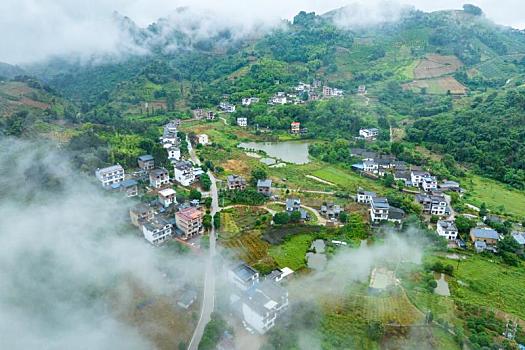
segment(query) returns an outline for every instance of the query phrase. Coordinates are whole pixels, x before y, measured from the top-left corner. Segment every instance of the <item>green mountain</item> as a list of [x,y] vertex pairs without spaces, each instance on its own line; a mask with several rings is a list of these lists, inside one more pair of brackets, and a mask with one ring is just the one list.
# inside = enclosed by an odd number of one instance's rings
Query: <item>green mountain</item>
[[[506,151],[504,142],[490,142],[490,147],[483,144],[487,134],[477,132],[473,127],[490,129],[491,124],[503,125],[512,135],[511,142],[518,142],[523,134],[522,110],[509,106],[510,96],[520,96],[525,74],[525,32],[493,24],[475,7],[466,7],[464,11],[443,11],[428,13],[415,10],[404,11],[399,20],[368,26],[354,27],[343,22],[351,8],[342,8],[320,16],[313,13],[300,12],[291,22],[286,22],[272,30],[254,35],[235,36],[231,29],[225,28],[205,40],[195,34],[209,17],[197,15],[189,31],[175,24],[168,18],[159,20],[146,28],[140,28],[129,18],[115,15],[115,19],[142,53],[122,55],[117,57],[95,57],[89,62],[58,58],[24,68],[76,104],[82,113],[81,122],[93,122],[120,128],[120,132],[132,132],[131,125],[141,130],[141,117],[158,115],[167,117],[190,115],[190,109],[215,107],[226,95],[234,103],[247,96],[257,96],[265,100],[278,91],[291,90],[298,82],[318,79],[334,87],[343,89],[348,97],[342,101],[317,102],[302,106],[270,107],[262,104],[250,109],[239,108],[236,115],[244,115],[259,125],[286,130],[291,120],[299,120],[311,129],[311,135],[329,140],[335,138],[351,140],[358,127],[382,125],[403,128],[410,125],[407,142],[424,142],[445,153],[451,146],[448,132],[458,125],[465,126],[453,130],[458,149],[464,145],[458,140],[468,140],[474,155],[466,156],[459,150],[450,152],[458,161],[470,163],[480,172],[519,187],[523,187],[524,162],[508,157],[501,157]],[[355,95],[358,85],[367,85],[367,98]],[[501,100],[501,109],[496,111],[493,103]],[[500,114],[490,119],[492,112],[509,112]],[[499,91],[500,97],[492,98],[495,91]],[[178,14],[184,14],[187,9],[180,9]]]

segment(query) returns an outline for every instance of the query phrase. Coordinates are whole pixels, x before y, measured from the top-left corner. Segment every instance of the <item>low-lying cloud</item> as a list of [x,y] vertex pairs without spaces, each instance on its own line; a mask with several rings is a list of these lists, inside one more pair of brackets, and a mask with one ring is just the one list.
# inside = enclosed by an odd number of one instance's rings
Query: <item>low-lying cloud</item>
[[[167,28],[183,29],[198,38],[203,35],[212,37],[228,28],[235,37],[258,33],[279,24],[281,19],[290,19],[301,10],[323,13],[338,8],[350,5],[345,13],[339,17],[339,23],[350,28],[367,24],[375,24],[396,19],[404,7],[398,4],[406,4],[424,10],[436,10],[462,7],[464,0],[442,0],[435,2],[419,0],[402,0],[398,1],[380,0],[335,0],[321,1],[317,0],[303,1],[254,0],[246,1],[226,0],[222,1],[202,0],[132,0],[116,0],[112,1],[94,0],[88,2],[75,0],[52,0],[43,2],[35,0],[5,0],[0,3],[0,30],[3,34],[0,38],[1,51],[0,60],[11,64],[32,63],[54,56],[63,56],[67,55],[83,58],[88,58],[93,55],[106,55],[116,59],[123,54],[147,52],[130,37],[113,15],[114,11],[130,18],[143,28],[154,22],[159,18],[169,18]],[[520,0],[503,0],[497,3],[490,0],[479,0],[474,2],[483,8],[488,17],[499,23],[522,28],[525,24],[521,15],[525,9],[525,4]],[[185,7],[190,9],[183,11],[179,10]]]
[[135,328],[123,322],[117,315],[119,311],[136,307],[132,300],[131,284],[150,295],[172,298],[175,305],[177,294],[190,281],[197,281],[202,265],[194,256],[180,257],[152,247],[141,238],[139,231],[126,227],[128,202],[119,196],[109,196],[87,178],[73,169],[63,155],[51,146],[8,139],[0,139],[0,244],[0,349],[151,349],[155,346]]

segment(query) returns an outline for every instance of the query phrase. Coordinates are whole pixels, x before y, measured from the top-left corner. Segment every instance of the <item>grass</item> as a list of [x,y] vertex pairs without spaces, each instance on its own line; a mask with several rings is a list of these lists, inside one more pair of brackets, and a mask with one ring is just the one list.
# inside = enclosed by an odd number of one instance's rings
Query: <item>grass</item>
[[312,175],[313,175],[322,179],[336,184],[345,190],[356,191],[358,187],[362,187],[371,190],[381,191],[382,187],[378,182],[361,176],[349,170],[345,170],[332,165],[326,166],[313,172]]
[[[455,278],[450,280],[449,285],[451,287],[452,297],[459,301],[498,310],[515,315],[525,321],[525,310],[523,307],[523,284],[519,281],[525,281],[525,270],[523,266],[519,267],[513,267],[494,262],[487,258],[477,255],[473,255],[460,262],[459,268],[454,271]],[[451,264],[457,268],[457,261],[444,258],[434,258],[442,261],[445,264]]]
[[467,202],[471,203],[477,206],[484,202],[490,210],[498,212],[505,212],[520,218],[525,217],[525,191],[521,191],[514,189],[494,180],[475,175],[471,175],[464,183],[467,190]]
[[291,237],[282,244],[277,246],[272,246],[269,251],[270,256],[276,261],[279,267],[288,267],[294,270],[298,270],[307,266],[305,256],[314,238],[312,235],[300,234]]

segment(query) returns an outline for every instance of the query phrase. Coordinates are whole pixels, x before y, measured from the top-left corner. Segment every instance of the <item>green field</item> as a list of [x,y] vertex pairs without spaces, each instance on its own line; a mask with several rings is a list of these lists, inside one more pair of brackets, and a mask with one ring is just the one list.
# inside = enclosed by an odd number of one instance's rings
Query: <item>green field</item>
[[286,267],[296,270],[306,267],[306,261],[305,256],[314,238],[312,235],[300,234],[291,237],[282,244],[277,246],[270,247],[269,251],[269,255],[274,258],[274,259],[281,268]]
[[444,258],[437,258],[445,264],[452,264],[455,268],[455,278],[449,283],[453,298],[467,303],[486,307],[515,315],[525,321],[525,308],[523,308],[523,281],[525,281],[525,270],[523,266],[519,267],[513,267],[495,262],[477,255],[471,255],[466,260],[462,260],[457,269],[457,261]]
[[379,191],[383,188],[380,183],[371,179],[362,176],[349,170],[345,170],[334,166],[326,166],[311,173],[313,175],[322,179],[336,184],[346,190],[352,191],[356,191],[358,187],[362,187],[366,189],[371,190]]
[[519,218],[525,217],[525,191],[514,190],[501,183],[493,180],[475,175],[471,175],[465,183],[467,191],[467,202],[478,206],[485,202],[489,209],[498,212],[504,212],[509,213]]

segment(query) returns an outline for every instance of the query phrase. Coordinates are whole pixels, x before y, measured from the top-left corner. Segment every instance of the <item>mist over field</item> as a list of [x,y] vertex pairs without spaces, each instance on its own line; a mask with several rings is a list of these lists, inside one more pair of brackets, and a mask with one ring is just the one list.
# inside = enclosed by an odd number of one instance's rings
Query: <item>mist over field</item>
[[153,345],[134,328],[123,322],[118,316],[119,312],[134,308],[131,285],[151,295],[173,296],[188,282],[193,281],[200,268],[199,260],[174,257],[145,243],[137,229],[126,226],[128,202],[119,196],[114,197],[105,193],[85,176],[73,169],[65,156],[51,145],[0,138],[0,214],[3,218],[0,230],[0,349],[153,349]]

